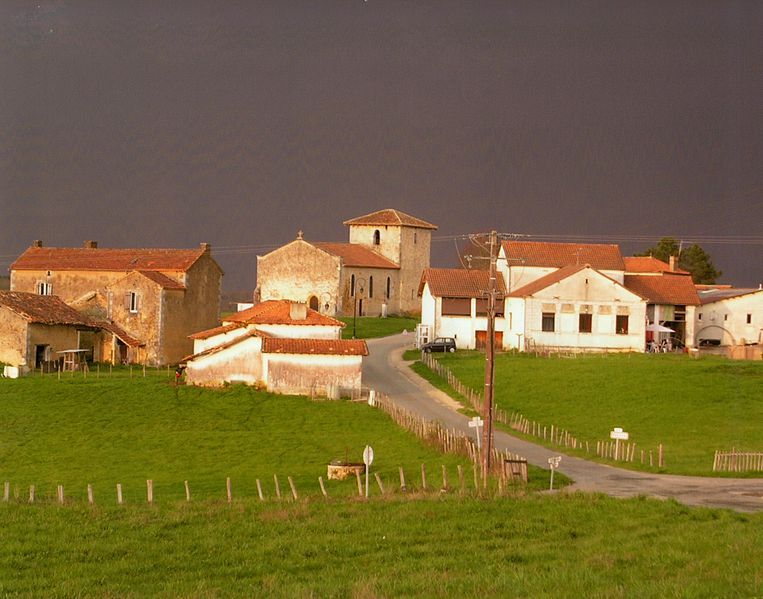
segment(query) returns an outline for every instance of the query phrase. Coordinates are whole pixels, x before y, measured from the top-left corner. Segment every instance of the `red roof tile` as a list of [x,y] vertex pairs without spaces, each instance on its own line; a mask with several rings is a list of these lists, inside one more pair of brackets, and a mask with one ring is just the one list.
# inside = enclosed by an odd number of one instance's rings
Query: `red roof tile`
[[328,253],[339,257],[342,259],[344,266],[369,268],[400,269],[399,265],[384,257],[363,245],[346,243],[320,242],[312,243],[316,247]]
[[[461,298],[478,298],[484,296],[489,286],[489,272],[482,270],[473,270],[449,268],[428,268],[423,271],[418,294],[423,294],[424,285],[428,283],[431,294],[436,297]],[[495,286],[502,295],[506,290],[502,275],[498,272]]]
[[334,340],[318,339],[273,338],[271,338],[263,339],[263,353],[269,353],[314,355],[353,355],[368,356],[368,349],[365,340],[356,340],[338,339]]
[[588,264],[596,270],[625,270],[625,265],[619,247],[615,244],[554,243],[550,242],[515,241],[502,241],[502,247],[509,260],[509,266],[519,265],[541,267],[551,267],[560,268],[570,265],[581,265]]
[[623,257],[626,273],[653,273],[674,272],[680,274],[690,274],[689,272],[678,268],[672,271],[669,264],[651,256],[636,256],[632,257]]
[[229,324],[220,326],[206,330],[194,333],[188,336],[191,339],[205,339],[247,326],[243,323],[236,322]]
[[268,300],[245,310],[224,317],[224,323],[263,324],[275,324],[309,326],[330,326],[345,327],[344,323],[328,316],[323,315],[312,309],[306,307],[306,319],[293,319],[291,315],[291,305],[296,302],[285,300]]
[[112,322],[104,321],[97,321],[95,324],[99,327],[112,333],[127,345],[131,347],[140,347],[145,345],[146,343],[132,336],[117,325]]
[[649,304],[672,305],[700,305],[700,300],[695,287],[690,276],[665,273],[659,276],[647,275],[626,275],[624,279],[625,287],[647,299]]
[[54,325],[60,324],[65,325],[76,325],[92,327],[97,325],[63,302],[58,296],[40,295],[26,292],[10,291],[1,291],[0,296],[0,305],[5,307],[23,317],[31,323]]
[[141,275],[156,283],[164,289],[177,290],[184,290],[187,288],[182,283],[159,272],[142,270],[137,272]]
[[428,229],[437,229],[437,226],[407,214],[395,209],[385,209],[359,217],[345,221],[343,224],[348,225],[354,225],[405,226]]
[[104,248],[62,248],[28,247],[11,266],[10,270],[88,270],[111,271],[187,271],[204,253],[205,249],[126,249]]

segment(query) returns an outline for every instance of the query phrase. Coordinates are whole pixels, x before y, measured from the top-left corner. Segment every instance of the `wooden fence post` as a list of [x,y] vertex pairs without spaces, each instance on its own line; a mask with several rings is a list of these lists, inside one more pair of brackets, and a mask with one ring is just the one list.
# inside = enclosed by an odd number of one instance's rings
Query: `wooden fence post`
[[35,499],[35,485],[30,485],[29,492],[29,497],[28,501],[30,504],[34,503]]
[[465,485],[463,469],[462,465],[459,464],[457,467],[459,482],[460,494],[464,495],[463,494],[465,490]]
[[660,468],[664,468],[664,450],[663,445],[661,442],[659,445],[659,454],[658,465]]
[[232,490],[231,481],[230,477],[226,477],[226,486],[227,500],[229,504],[232,503]]
[[427,490],[427,485],[425,468],[425,464],[423,462],[421,465],[421,472],[422,490],[425,491]]
[[374,475],[381,494],[384,496],[385,492],[380,476],[378,472],[375,472]]
[[191,497],[189,485],[188,480],[185,480],[184,483],[185,493],[186,497],[186,501],[189,502],[191,501]]
[[63,485],[57,485],[57,495],[58,501],[61,505],[62,504],[64,503],[64,492]]
[[321,490],[322,493],[324,498],[328,498],[327,494],[322,476],[319,476],[318,478]]
[[399,469],[399,473],[400,483],[401,492],[405,493],[407,490],[403,468],[400,465]]
[[298,496],[292,477],[288,475],[287,479],[289,483],[291,490],[293,498],[296,501],[298,498]]
[[4,502],[8,502],[9,501],[10,491],[10,483],[9,481],[5,481],[4,486],[3,496],[3,500]]
[[93,487],[91,483],[87,485],[87,489],[88,503],[93,506],[94,502]]
[[261,482],[260,479],[256,479],[256,484],[260,501],[264,501],[264,499]]
[[278,499],[281,499],[281,495],[280,486],[278,480],[277,475],[274,474],[274,479],[276,494]]
[[446,467],[443,463],[442,468],[442,489],[446,491],[448,490],[448,486],[447,473]]
[[123,502],[122,486],[121,483],[117,483],[116,487],[117,493],[117,502],[120,506]]
[[147,501],[149,504],[153,504],[154,497],[153,496],[153,480],[151,479],[146,480],[147,486]]

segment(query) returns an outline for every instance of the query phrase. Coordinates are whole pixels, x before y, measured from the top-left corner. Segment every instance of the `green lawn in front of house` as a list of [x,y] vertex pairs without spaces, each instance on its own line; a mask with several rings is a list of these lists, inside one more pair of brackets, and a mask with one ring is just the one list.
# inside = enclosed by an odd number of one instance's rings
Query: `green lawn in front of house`
[[349,339],[353,338],[364,339],[383,337],[400,333],[406,331],[411,334],[415,334],[416,325],[420,322],[417,317],[397,316],[392,315],[385,318],[377,317],[358,317],[354,320],[353,317],[342,317],[338,319],[346,324],[342,331],[342,338]]

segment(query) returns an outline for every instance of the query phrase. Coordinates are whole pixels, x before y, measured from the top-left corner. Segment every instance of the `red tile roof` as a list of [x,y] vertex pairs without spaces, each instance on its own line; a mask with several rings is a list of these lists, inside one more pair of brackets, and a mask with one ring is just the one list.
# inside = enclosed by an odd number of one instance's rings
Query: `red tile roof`
[[117,325],[112,322],[104,321],[97,321],[95,324],[99,327],[112,333],[127,345],[131,347],[140,347],[145,345],[146,343],[132,336]]
[[264,324],[275,324],[309,326],[330,326],[345,327],[344,323],[328,316],[323,315],[312,309],[306,308],[307,313],[305,319],[293,319],[291,315],[291,305],[296,302],[285,300],[268,300],[247,309],[225,317],[223,323]]
[[509,259],[509,266],[522,265],[527,266],[560,268],[570,265],[581,265],[588,264],[596,270],[625,270],[625,265],[618,245],[614,244],[559,243],[545,242],[518,241],[503,241],[502,245],[504,252]]
[[314,246],[328,253],[339,257],[342,259],[344,266],[369,268],[400,269],[399,265],[384,257],[363,245],[346,243],[320,242],[315,242]]
[[96,248],[53,248],[32,246],[26,249],[11,266],[10,270],[86,270],[109,271],[187,271],[204,253],[205,249],[128,249]]
[[187,288],[182,283],[159,272],[142,270],[137,272],[141,275],[156,283],[164,289],[177,290],[184,290]]
[[313,355],[351,355],[368,356],[368,350],[365,340],[359,340],[337,339],[336,340],[318,339],[271,338],[263,339],[263,353],[270,353]]
[[26,292],[10,291],[1,291],[0,296],[0,305],[5,307],[33,323],[52,325],[76,325],[92,327],[98,326],[83,315],[63,302],[58,296],[40,295]]
[[397,226],[405,226],[428,229],[437,229],[437,226],[407,214],[395,209],[384,209],[366,215],[345,221],[342,223],[346,225]]
[[672,305],[700,305],[700,300],[695,287],[690,276],[665,273],[659,276],[647,275],[626,275],[624,279],[625,287],[647,299],[649,304]]
[[[489,286],[489,272],[482,270],[473,270],[449,268],[428,268],[423,271],[419,287],[419,296],[423,293],[424,285],[428,283],[431,294],[436,297],[461,298],[479,298],[484,296]],[[506,289],[502,275],[498,272],[496,282],[496,287],[501,294],[505,293]]]
[[214,328],[194,333],[188,336],[191,339],[205,339],[247,326],[243,323],[235,322],[226,325],[222,325]]
[[690,274],[689,272],[678,268],[672,271],[669,264],[651,256],[636,256],[632,257],[623,257],[626,273],[654,273],[673,272],[681,274]]

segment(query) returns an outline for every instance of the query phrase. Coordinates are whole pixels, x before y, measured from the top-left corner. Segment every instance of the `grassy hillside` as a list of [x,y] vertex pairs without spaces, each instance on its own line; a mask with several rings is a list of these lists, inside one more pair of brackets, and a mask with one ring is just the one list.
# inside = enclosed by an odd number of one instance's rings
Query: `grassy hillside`
[[[597,440],[608,440],[609,431],[616,426],[622,427],[640,447],[654,447],[663,442],[666,454],[666,472],[685,474],[710,474],[715,450],[763,451],[763,363],[734,361],[713,357],[694,359],[684,355],[642,354],[581,356],[574,359],[537,357],[528,355],[499,354],[496,361],[496,402],[499,407],[509,412],[518,411],[531,420],[563,428],[594,446]],[[460,352],[439,357],[464,383],[480,391],[484,383],[484,355],[476,352]]]
[[362,597],[751,597],[763,594],[763,515],[748,516],[720,510],[688,509],[672,502],[612,499],[595,496],[561,495],[486,501],[453,497],[408,500],[278,502],[236,501],[230,507],[222,501],[115,507],[0,505],[3,550],[0,554],[0,593],[25,596]]

